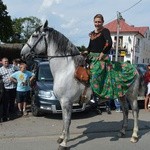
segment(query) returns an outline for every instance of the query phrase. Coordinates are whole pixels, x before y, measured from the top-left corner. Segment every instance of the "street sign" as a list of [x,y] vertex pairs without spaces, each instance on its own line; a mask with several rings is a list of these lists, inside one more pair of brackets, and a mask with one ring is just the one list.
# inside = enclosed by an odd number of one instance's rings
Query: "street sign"
[[121,51],[120,56],[126,56],[126,51]]

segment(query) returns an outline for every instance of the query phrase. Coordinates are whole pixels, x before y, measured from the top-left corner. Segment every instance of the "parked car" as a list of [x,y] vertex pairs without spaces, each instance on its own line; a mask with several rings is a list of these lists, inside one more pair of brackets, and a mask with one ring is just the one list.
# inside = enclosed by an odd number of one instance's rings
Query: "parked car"
[[136,66],[138,70],[139,72],[140,70],[140,72],[144,77],[144,75],[147,70],[147,64],[136,64]]
[[[62,112],[59,100],[58,100],[53,91],[53,77],[50,70],[49,63],[47,60],[42,60],[38,59],[33,62],[35,62],[32,67],[32,71],[36,72],[35,73],[36,79],[34,85],[32,89],[31,104],[31,110],[33,115],[36,116],[42,115],[44,113],[60,113]],[[90,106],[90,105],[83,103],[82,105],[77,103],[76,103],[74,104],[73,105],[73,112],[81,112],[86,110],[91,107]]]

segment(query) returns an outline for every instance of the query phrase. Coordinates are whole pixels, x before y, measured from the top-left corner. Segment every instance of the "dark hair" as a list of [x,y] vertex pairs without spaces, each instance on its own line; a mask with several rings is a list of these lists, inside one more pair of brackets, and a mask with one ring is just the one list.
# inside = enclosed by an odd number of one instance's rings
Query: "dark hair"
[[96,18],[100,18],[104,23],[104,19],[103,15],[99,14],[97,14],[94,16],[94,20]]

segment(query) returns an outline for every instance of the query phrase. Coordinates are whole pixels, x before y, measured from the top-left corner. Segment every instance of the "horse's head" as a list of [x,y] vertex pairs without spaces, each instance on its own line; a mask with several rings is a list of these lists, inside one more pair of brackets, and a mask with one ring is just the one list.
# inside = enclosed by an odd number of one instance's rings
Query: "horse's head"
[[47,50],[47,40],[48,34],[54,30],[53,28],[48,27],[48,21],[46,21],[43,26],[39,26],[35,31],[30,37],[27,42],[23,47],[21,51],[21,56],[23,60],[29,60],[33,59],[36,55],[45,54],[46,54]]
[[62,57],[66,57],[66,58],[70,57],[75,60],[75,65],[76,63],[77,57],[73,57],[80,54],[78,48],[71,43],[68,38],[67,38],[62,34],[56,30],[55,30],[52,28],[48,27],[48,21],[46,21],[43,26],[38,27],[35,31],[30,37],[27,42],[24,46],[21,51],[21,56],[23,60],[26,60],[27,64],[29,61],[31,64],[34,57],[39,57],[42,55],[50,57],[48,58]]

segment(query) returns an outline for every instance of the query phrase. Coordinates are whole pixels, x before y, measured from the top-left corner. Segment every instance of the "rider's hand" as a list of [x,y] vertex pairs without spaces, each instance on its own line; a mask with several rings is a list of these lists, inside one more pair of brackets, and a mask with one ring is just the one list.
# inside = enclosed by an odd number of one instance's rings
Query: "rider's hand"
[[104,54],[105,53],[101,52],[98,58],[98,60],[102,60],[104,55]]
[[88,55],[88,51],[84,51],[80,53],[82,54],[80,55],[87,56]]

